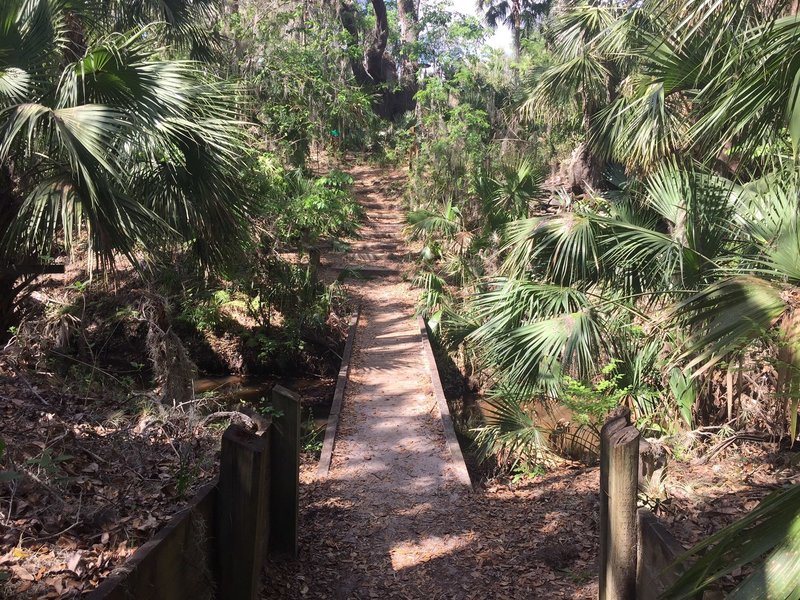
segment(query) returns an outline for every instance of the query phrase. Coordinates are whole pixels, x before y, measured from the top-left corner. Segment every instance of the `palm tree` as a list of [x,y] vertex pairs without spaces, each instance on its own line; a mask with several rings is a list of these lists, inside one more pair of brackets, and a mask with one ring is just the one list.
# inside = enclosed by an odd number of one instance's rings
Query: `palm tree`
[[[561,18],[565,54],[561,63],[540,77],[527,106],[531,110],[545,101],[583,102],[587,141],[600,156],[624,164],[629,171],[616,188],[553,217],[511,223],[504,280],[474,302],[460,330],[508,393],[493,434],[502,440],[534,440],[531,422],[514,411],[550,389],[562,371],[592,376],[601,357],[618,357],[613,335],[633,314],[637,325],[676,351],[658,366],[665,378],[679,373],[701,381],[712,369],[757,348],[770,359],[779,374],[773,397],[781,415],[778,423],[795,442],[800,398],[800,190],[797,158],[800,145],[800,35],[800,23],[787,2],[757,3],[740,0],[731,3],[644,0],[596,28],[564,26],[606,16],[611,7],[581,5]],[[796,486],[768,499],[758,511],[693,550],[702,556],[676,585],[670,597],[689,598],[720,577],[773,551],[730,597],[797,598],[798,496]],[[587,100],[599,100],[610,83],[619,94],[607,97],[608,109],[586,113]],[[676,404],[683,388],[669,383]],[[513,426],[527,432],[514,438]]]
[[[95,13],[91,2],[63,2],[59,0],[11,0],[0,5],[0,178],[3,184],[0,196],[0,269],[11,275],[1,279],[0,332],[7,329],[18,287],[15,266],[37,261],[50,254],[58,238],[68,247],[84,225],[91,255],[108,264],[118,251],[132,258],[137,251],[155,251],[183,244],[207,264],[221,261],[237,246],[250,206],[238,183],[245,138],[237,119],[234,88],[210,75],[199,62],[166,59],[153,26],[137,25],[125,32],[115,32],[93,15],[123,15],[122,4],[109,3],[119,10]],[[201,2],[174,2],[168,6],[197,5]]]
[[477,0],[477,7],[484,15],[486,22],[490,28],[495,29],[501,24],[510,28],[512,32],[515,57],[519,60],[521,52],[521,37],[523,32],[530,31],[539,24],[548,13],[552,4],[552,0]]
[[492,231],[498,231],[507,221],[528,217],[530,210],[530,202],[541,194],[541,186],[544,180],[544,174],[527,159],[523,159],[514,163],[501,165],[496,176],[492,177],[478,177],[478,185],[480,189],[480,200],[484,203],[483,212],[487,218],[486,226]]
[[[800,293],[800,226],[798,222],[798,149],[800,145],[800,107],[797,83],[800,72],[800,25],[794,3],[689,3],[678,0],[665,9],[675,25],[658,53],[664,85],[686,90],[691,103],[685,113],[691,150],[742,181],[731,229],[740,241],[732,253],[736,258],[721,267],[718,278],[675,306],[669,315],[693,331],[679,358],[694,372],[704,374],[724,360],[758,344],[771,350],[778,377],[775,393],[793,444],[796,440],[800,382],[800,320],[798,312]],[[693,598],[720,578],[745,565],[753,565],[752,573],[726,597],[738,599],[761,597],[787,600],[800,595],[800,577],[795,560],[800,548],[800,486],[794,486],[768,496],[755,511],[691,549],[683,561],[694,561],[664,597]]]
[[585,187],[596,189],[602,184],[605,167],[604,154],[594,141],[594,133],[600,124],[601,108],[614,101],[618,93],[620,74],[624,69],[619,53],[620,47],[624,47],[628,34],[625,24],[623,7],[615,3],[583,3],[563,10],[556,15],[552,29],[555,41],[552,49],[556,57],[556,63],[542,72],[536,70],[530,74],[526,92],[527,97],[520,110],[525,117],[537,115],[548,121],[572,119],[576,112],[581,115],[585,140],[576,148],[571,187],[576,190]]
[[[768,231],[766,223],[784,223],[796,204],[786,203],[782,218],[773,213],[767,220],[765,207],[773,205],[768,193],[751,189],[745,190],[716,175],[675,165],[665,165],[640,185],[629,182],[605,199],[597,198],[554,215],[524,219],[508,224],[501,276],[488,281],[466,308],[466,319],[452,321],[458,340],[466,339],[477,353],[484,368],[506,392],[496,403],[528,404],[535,400],[559,398],[562,374],[590,381],[608,361],[619,361],[619,374],[632,393],[643,379],[643,366],[659,380],[656,370],[669,368],[667,356],[654,363],[654,349],[683,344],[673,363],[695,368],[709,356],[716,362],[741,349],[780,315],[774,284],[766,282],[753,293],[749,302],[729,303],[732,314],[727,317],[740,331],[719,343],[729,343],[706,357],[696,349],[710,344],[705,328],[709,315],[702,315],[702,298],[720,300],[714,290],[729,272],[753,280],[765,263],[758,258],[778,255],[785,262],[784,275],[797,256],[787,254],[786,244],[775,245],[777,231]],[[663,417],[691,420],[683,395],[675,391],[672,405],[633,407],[636,415],[650,420],[653,410],[663,410]],[[633,332],[644,329],[649,333],[640,340]],[[716,314],[722,319],[724,306],[716,306]],[[515,414],[508,406],[498,414]],[[721,327],[711,326],[710,331],[717,334]],[[695,335],[684,342],[687,330]],[[655,345],[640,343],[655,338]],[[452,325],[445,319],[444,332]],[[752,311],[753,319],[741,318]]]
[[605,157],[626,165],[629,171],[649,172],[674,154],[690,154],[703,162],[713,161],[716,169],[730,175],[740,170],[747,179],[750,168],[763,169],[773,152],[764,152],[765,146],[776,150],[783,142],[787,128],[796,147],[800,129],[796,127],[794,85],[797,68],[797,17],[783,17],[789,2],[761,3],[739,1],[716,5],[676,1],[670,2],[643,2],[620,15],[613,28],[600,43],[622,68],[618,94],[602,112],[591,135],[592,143]]

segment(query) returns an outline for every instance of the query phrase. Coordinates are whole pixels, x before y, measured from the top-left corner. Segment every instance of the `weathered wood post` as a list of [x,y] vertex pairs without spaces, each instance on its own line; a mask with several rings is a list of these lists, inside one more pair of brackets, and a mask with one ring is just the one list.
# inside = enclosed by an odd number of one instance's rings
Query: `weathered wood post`
[[636,600],[637,520],[636,506],[638,487],[639,431],[630,425],[630,411],[617,411],[611,415],[601,431],[601,480],[600,503],[600,583],[599,594],[600,600]]
[[293,557],[297,555],[299,496],[300,417],[300,400],[299,395],[277,384],[272,390],[271,401],[277,416],[273,420],[270,451],[271,457],[270,533],[269,548],[271,553]]
[[606,600],[606,567],[608,560],[609,523],[609,500],[608,489],[609,453],[609,441],[612,434],[630,424],[630,410],[625,407],[619,407],[611,412],[600,432],[600,482],[599,535],[600,542],[599,553],[599,600]]
[[637,544],[637,521],[638,469],[640,432],[632,425],[616,431],[611,437],[610,444],[608,487],[609,492],[609,531],[610,535],[606,576],[608,600],[636,600]]
[[225,432],[222,439],[215,532],[217,541],[216,550],[218,570],[218,582],[217,589],[219,597],[234,600],[254,600],[259,595],[261,571],[266,555],[269,536],[269,445],[270,431],[257,435],[237,425],[231,425]]

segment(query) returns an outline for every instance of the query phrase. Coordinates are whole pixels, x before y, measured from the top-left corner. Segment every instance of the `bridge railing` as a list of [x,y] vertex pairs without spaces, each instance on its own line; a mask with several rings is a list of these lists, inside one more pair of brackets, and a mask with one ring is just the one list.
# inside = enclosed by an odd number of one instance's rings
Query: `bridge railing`
[[684,549],[648,509],[636,509],[639,485],[640,433],[630,422],[630,411],[619,409],[612,413],[601,430],[600,520],[599,581],[599,600],[656,600],[679,576],[681,570],[673,564]]
[[227,600],[255,600],[259,595],[262,571],[268,553],[276,555],[296,556],[299,489],[300,417],[299,396],[284,388],[275,385],[271,397],[276,416],[266,431],[255,433],[237,425],[230,425],[222,437],[219,475],[216,481],[203,488],[184,509],[99,585],[89,598],[93,600],[211,600],[218,597]]

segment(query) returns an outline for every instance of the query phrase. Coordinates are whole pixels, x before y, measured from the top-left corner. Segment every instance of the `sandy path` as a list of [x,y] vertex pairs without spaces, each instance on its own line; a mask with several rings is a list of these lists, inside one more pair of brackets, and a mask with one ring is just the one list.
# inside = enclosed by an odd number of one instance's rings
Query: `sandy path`
[[[450,454],[446,447],[427,369],[424,361],[414,309],[414,293],[398,274],[364,278],[348,284],[350,294],[358,297],[361,304],[361,318],[355,342],[354,356],[329,477],[332,481],[345,482],[347,494],[355,501],[391,509],[399,508],[413,500],[446,493],[450,484],[456,481]],[[357,193],[362,202],[369,207],[367,221],[361,231],[362,238],[351,246],[351,254],[357,257],[375,244],[396,244],[395,257],[402,246],[402,212],[384,191],[387,180],[374,180],[363,176],[358,178]],[[381,256],[384,252],[371,252],[368,259],[348,259],[349,264],[402,269],[399,258]]]
[[[381,599],[590,598],[596,594],[586,562],[593,560],[594,530],[592,525],[584,542],[576,542],[575,528],[585,531],[587,524],[574,516],[593,512],[596,496],[583,488],[596,486],[595,473],[579,474],[579,494],[573,478],[556,473],[551,483],[526,491],[500,489],[493,493],[467,494],[458,481],[444,438],[414,315],[416,291],[398,274],[345,280],[349,295],[358,299],[362,308],[350,380],[345,395],[329,477],[316,479],[313,465],[304,465],[301,476],[300,553],[297,562],[271,562],[267,566],[263,598]],[[405,177],[400,173],[364,166],[350,171],[356,180],[355,190],[369,217],[348,257],[324,256],[323,265],[357,264],[403,271],[403,258],[401,193]],[[576,581],[566,581],[554,572],[565,567],[575,570]],[[553,500],[567,498],[561,507]]]
[[[399,275],[384,275],[349,283],[350,293],[360,298],[361,319],[356,338],[353,367],[347,389],[329,476],[331,487],[336,489],[341,499],[381,519],[380,534],[392,568],[383,574],[394,577],[394,572],[414,562],[445,553],[460,543],[458,536],[444,538],[435,536],[413,541],[424,524],[419,517],[420,507],[446,506],[460,494],[452,458],[446,446],[428,371],[425,364],[414,311],[416,294]],[[402,254],[403,217],[398,200],[392,200],[391,186],[398,174],[375,180],[366,173],[355,172],[358,196],[368,208],[368,219],[351,251],[356,256],[379,244],[383,253]],[[370,259],[349,260],[350,264],[367,264],[371,266],[402,269],[398,258],[377,256],[371,251]]]

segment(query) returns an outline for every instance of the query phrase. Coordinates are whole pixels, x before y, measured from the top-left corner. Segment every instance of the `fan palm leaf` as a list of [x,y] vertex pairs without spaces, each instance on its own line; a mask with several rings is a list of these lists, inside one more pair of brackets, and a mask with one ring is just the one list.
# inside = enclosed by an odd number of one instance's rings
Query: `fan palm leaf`
[[789,600],[800,595],[800,572],[797,568],[797,555],[800,550],[800,486],[795,485],[770,495],[751,513],[693,547],[678,560],[685,562],[692,558],[698,558],[663,596],[671,600],[693,599],[703,590],[726,575],[768,554],[766,559],[726,597],[730,599],[743,600],[754,598],[767,598],[771,600]]
[[460,216],[461,218],[460,209],[450,201],[440,211],[436,211],[428,209],[421,209],[411,212],[407,215],[407,219],[411,232],[412,237],[417,239],[422,237],[426,239],[433,235],[439,235],[451,241],[461,229]]
[[501,370],[510,381],[536,381],[542,373],[550,372],[557,363],[566,369],[574,368],[577,373],[586,374],[594,367],[602,341],[602,319],[590,299],[572,288],[513,280],[499,280],[476,299],[474,309],[482,324],[469,335],[467,340],[479,346],[485,361]]
[[[2,235],[6,254],[44,252],[58,229],[75,234],[77,219],[86,219],[92,249],[108,258],[114,250],[130,254],[138,247],[159,248],[166,244],[190,243],[203,261],[221,260],[238,246],[243,221],[253,208],[238,182],[245,137],[237,120],[234,88],[209,76],[198,62],[164,59],[148,25],[127,32],[96,35],[97,19],[79,12],[92,4],[41,0],[20,1],[3,4],[0,34],[0,159],[13,167],[20,183],[14,192],[20,199],[15,220]],[[75,47],[69,32],[81,27],[83,47]],[[24,55],[13,50],[18,45],[33,47]]]
[[549,430],[541,426],[532,408],[530,396],[520,395],[502,386],[486,400],[486,425],[475,429],[475,443],[478,448],[480,459],[485,459],[489,456],[498,454],[505,455],[513,462],[521,459],[533,463],[539,463],[551,453],[548,444]]
[[589,211],[575,211],[549,217],[525,219],[512,222],[507,227],[503,250],[507,254],[501,272],[507,275],[519,275],[532,270],[541,273],[551,281],[566,285],[580,281],[590,281],[595,280],[601,268],[599,239],[605,224]]

